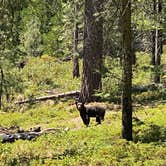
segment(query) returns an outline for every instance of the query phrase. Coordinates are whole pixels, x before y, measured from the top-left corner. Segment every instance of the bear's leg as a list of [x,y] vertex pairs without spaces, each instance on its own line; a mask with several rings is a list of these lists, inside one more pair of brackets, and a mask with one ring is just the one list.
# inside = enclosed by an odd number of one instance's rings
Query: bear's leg
[[101,121],[100,116],[96,116],[96,120],[97,124],[101,124]]
[[90,122],[90,117],[89,116],[86,118],[87,122],[86,126],[88,127]]

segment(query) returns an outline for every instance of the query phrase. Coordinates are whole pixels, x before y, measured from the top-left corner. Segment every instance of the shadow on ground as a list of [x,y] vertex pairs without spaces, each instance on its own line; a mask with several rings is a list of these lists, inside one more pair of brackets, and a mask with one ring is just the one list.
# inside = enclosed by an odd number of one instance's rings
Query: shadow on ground
[[150,143],[153,142],[157,143],[161,143],[166,141],[166,126],[159,126],[155,124],[143,124],[140,128],[135,131],[134,142]]

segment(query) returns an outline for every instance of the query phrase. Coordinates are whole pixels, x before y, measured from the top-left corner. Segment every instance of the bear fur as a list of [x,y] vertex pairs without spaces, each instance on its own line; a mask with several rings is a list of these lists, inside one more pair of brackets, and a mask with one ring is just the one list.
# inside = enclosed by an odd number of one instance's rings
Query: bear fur
[[105,108],[104,108],[100,106],[85,106],[84,103],[80,102],[77,102],[75,103],[78,110],[82,119],[84,124],[87,126],[89,125],[90,121],[90,117],[92,117],[96,118],[96,120],[97,124],[101,124],[101,121],[104,120],[105,112]]

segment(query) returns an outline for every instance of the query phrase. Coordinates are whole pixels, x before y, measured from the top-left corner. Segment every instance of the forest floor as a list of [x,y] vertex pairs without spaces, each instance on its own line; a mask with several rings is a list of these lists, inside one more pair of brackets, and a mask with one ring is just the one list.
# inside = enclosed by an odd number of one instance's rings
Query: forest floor
[[[31,141],[25,140],[17,140],[12,143],[0,143],[0,166],[75,166],[147,166],[151,165],[156,166],[166,166],[166,92],[163,86],[156,90],[147,90],[141,93],[137,93],[133,94],[133,141],[129,142],[121,138],[121,109],[117,102],[109,102],[107,97],[111,97],[118,94],[119,90],[117,90],[116,84],[112,84],[112,77],[108,79],[104,77],[103,82],[103,88],[108,89],[108,84],[113,91],[113,95],[104,95],[105,102],[101,104],[106,106],[106,114],[104,122],[100,125],[96,125],[95,119],[92,117],[89,128],[83,124],[75,105],[73,99],[67,100],[47,101],[34,104],[27,104],[13,107],[7,106],[5,110],[0,112],[0,126],[5,127],[18,126],[25,130],[40,126],[42,130],[49,128],[58,128],[57,132],[44,134],[37,138]],[[26,98],[30,98],[34,96],[44,96],[46,90],[55,89],[56,93],[71,91],[80,89],[80,79],[73,79],[71,75],[72,66],[71,62],[60,64],[52,60],[47,63],[44,59],[32,58],[28,60],[28,64],[23,70],[18,73],[20,81],[23,80],[24,93],[20,96],[16,93],[16,100],[20,100],[22,97]],[[139,65],[134,69],[134,73],[133,84],[140,88],[145,87],[150,84],[150,78],[151,78],[149,66],[145,66],[149,60],[149,55],[138,56],[146,59],[137,59]],[[121,73],[120,68],[109,67],[117,74]],[[109,64],[117,65],[111,60]]]
[[[139,108],[134,111],[133,117],[133,130],[134,142],[129,142],[121,139],[121,111],[111,111],[107,110],[105,121],[100,125],[96,126],[95,119],[92,119],[89,127],[84,126],[78,112],[74,106],[72,108],[70,102],[60,103],[53,105],[39,105],[34,108],[29,109],[22,112],[6,113],[0,114],[1,126],[5,126],[9,127],[17,125],[26,130],[32,127],[41,127],[41,129],[52,128],[61,128],[57,132],[43,135],[31,141],[23,140],[18,140],[13,143],[0,144],[0,165],[4,166],[7,165],[35,165],[63,165],[73,165],[77,166],[81,165],[86,166],[92,165],[96,166],[101,165],[117,165],[115,166],[124,165],[130,166],[137,165],[144,165],[165,166],[166,160],[166,111],[165,113],[166,104],[161,104],[155,107],[146,107],[139,109]],[[64,129],[68,128],[68,130]]]

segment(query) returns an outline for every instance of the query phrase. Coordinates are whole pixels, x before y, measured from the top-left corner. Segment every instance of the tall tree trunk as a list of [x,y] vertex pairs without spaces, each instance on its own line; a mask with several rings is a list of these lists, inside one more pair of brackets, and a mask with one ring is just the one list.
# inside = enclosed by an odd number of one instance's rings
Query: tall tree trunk
[[[154,74],[153,81],[156,83],[160,83],[160,71],[161,59],[161,55],[163,51],[162,36],[162,30],[159,28],[155,28],[157,29],[153,30],[152,35],[152,56],[151,63],[154,67]],[[160,13],[161,15],[162,9],[162,1],[160,0],[153,0],[153,12],[154,16],[155,14],[159,15],[156,17],[159,18]],[[159,23],[161,23],[161,19],[158,19]]]
[[152,30],[152,52],[151,61],[151,65],[155,66],[155,44],[156,34],[156,30]]
[[3,87],[4,75],[3,70],[0,66],[0,110],[2,107],[2,99],[3,91]]
[[79,67],[78,52],[78,19],[77,21],[78,17],[78,4],[75,0],[74,2],[74,34],[73,49],[73,78],[76,78],[74,77],[78,78],[80,76],[79,71]]
[[122,40],[123,58],[122,62],[123,66],[123,76],[122,74],[123,82],[122,103],[122,137],[127,140],[129,141],[132,140],[132,96],[131,98],[132,92],[132,49],[132,43],[131,38],[132,40],[131,29],[131,0],[122,0],[122,24],[121,28],[122,34]]
[[[152,30],[152,52],[151,61],[151,65],[155,66],[155,54],[156,48],[155,50],[156,41],[155,43],[156,37],[156,30],[154,30],[156,29]],[[153,11],[152,12],[154,16],[157,14],[156,5],[156,0],[153,0],[153,10],[152,8]]]
[[102,63],[103,43],[103,19],[101,15],[101,13],[103,9],[103,1],[93,0],[85,0],[85,8],[84,29],[84,33],[83,54],[83,69],[82,84],[81,88],[80,99],[85,102],[86,101],[87,102],[95,100],[94,94],[96,90],[101,90],[102,86],[101,73],[103,62]]

